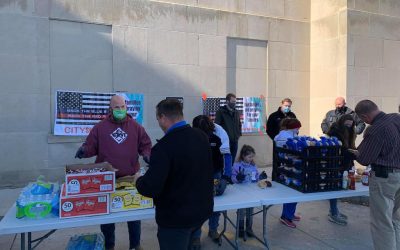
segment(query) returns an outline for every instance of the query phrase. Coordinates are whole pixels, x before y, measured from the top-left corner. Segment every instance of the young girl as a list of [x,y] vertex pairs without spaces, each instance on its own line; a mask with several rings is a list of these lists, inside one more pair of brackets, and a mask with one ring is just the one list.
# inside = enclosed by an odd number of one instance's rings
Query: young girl
[[[255,152],[254,148],[248,145],[243,145],[242,149],[241,149],[238,161],[234,163],[233,167],[232,176],[232,181],[235,183],[246,183],[257,182],[259,178],[259,174],[256,166],[254,162]],[[252,220],[253,208],[248,208],[244,209],[238,209],[239,219],[239,237],[244,237],[245,230],[244,229],[244,220],[246,216],[246,233],[249,237],[253,237],[254,234],[252,228],[253,221]]]
[[[288,118],[281,121],[280,130],[279,134],[274,138],[275,143],[277,147],[282,147],[285,145],[288,138],[292,138],[298,135],[301,124],[299,120],[295,118]],[[282,213],[280,220],[283,224],[291,228],[296,228],[296,224],[293,223],[293,221],[300,221],[301,217],[296,215],[295,214],[297,203],[287,203],[283,204],[283,208]]]

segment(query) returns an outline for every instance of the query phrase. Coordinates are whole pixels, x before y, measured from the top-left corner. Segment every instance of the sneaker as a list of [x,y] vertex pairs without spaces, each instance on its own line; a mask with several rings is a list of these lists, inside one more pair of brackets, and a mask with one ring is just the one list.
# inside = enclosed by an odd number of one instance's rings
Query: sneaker
[[349,219],[348,218],[348,216],[344,214],[340,213],[339,212],[338,216],[345,220]]
[[199,250],[201,249],[201,245],[200,238],[196,238],[192,240],[191,245],[189,249],[192,250]]
[[214,230],[209,230],[208,235],[211,239],[215,241],[219,240],[220,234],[219,235],[218,231]]
[[301,220],[301,216],[297,215],[294,215],[293,219],[291,220],[296,221],[300,221]]
[[339,225],[340,225],[344,226],[347,225],[347,221],[339,216],[340,215],[335,215],[329,214],[329,221],[330,221]]
[[296,224],[294,224],[291,220],[281,217],[280,219],[281,223],[291,228],[296,228]]
[[251,228],[247,228],[249,229],[246,229],[246,235],[250,238],[254,237],[254,233],[252,229]]

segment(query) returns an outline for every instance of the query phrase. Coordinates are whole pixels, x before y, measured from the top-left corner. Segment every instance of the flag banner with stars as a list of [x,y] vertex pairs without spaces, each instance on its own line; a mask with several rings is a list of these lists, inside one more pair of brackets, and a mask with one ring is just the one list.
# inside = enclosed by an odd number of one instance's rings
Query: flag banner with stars
[[[242,133],[256,133],[265,132],[264,128],[265,114],[265,99],[258,97],[244,97],[236,99],[236,109],[240,115],[240,120],[242,124]],[[202,99],[203,107],[203,114],[209,116],[213,122],[214,121],[217,110],[225,105],[226,101],[225,97],[209,97]]]
[[125,97],[127,109],[127,113],[131,115],[138,123],[142,124],[143,116],[143,94],[123,93],[101,93],[87,92],[65,91],[56,91],[56,104],[54,130],[54,135],[77,136],[84,136],[88,135],[93,126],[108,116],[109,110],[110,100],[113,95],[120,95]]

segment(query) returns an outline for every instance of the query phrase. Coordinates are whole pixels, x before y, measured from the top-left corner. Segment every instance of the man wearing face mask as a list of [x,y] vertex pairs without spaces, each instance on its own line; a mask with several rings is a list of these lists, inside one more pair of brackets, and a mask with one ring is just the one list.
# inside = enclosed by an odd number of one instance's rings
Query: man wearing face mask
[[[134,175],[138,172],[140,167],[138,159],[140,154],[148,164],[151,150],[151,141],[144,128],[139,124],[127,113],[125,100],[123,96],[114,95],[110,101],[110,112],[107,117],[93,127],[90,133],[81,147],[77,151],[75,158],[87,158],[96,156],[95,163],[108,162],[115,168],[119,170],[115,173],[117,178],[130,175]],[[140,221],[130,221],[128,224],[130,245],[130,249],[141,249],[140,244],[141,225]],[[105,245],[106,249],[114,249],[115,243],[115,224],[106,224],[101,226],[101,230],[105,238]]]
[[296,118],[296,116],[291,110],[292,102],[290,98],[284,98],[281,102],[281,104],[277,111],[271,114],[268,119],[267,122],[267,129],[266,131],[269,137],[273,140],[274,140],[275,136],[279,134],[280,130],[280,124],[283,119],[288,118]]
[[232,165],[236,156],[238,148],[238,140],[242,134],[241,130],[242,126],[240,120],[240,115],[236,108],[236,96],[230,92],[226,97],[226,106],[222,107],[216,112],[215,123],[221,126],[227,133],[229,137],[230,148],[232,159]]
[[329,130],[329,129],[332,125],[334,123],[339,120],[340,117],[346,114],[348,114],[352,115],[355,122],[355,130],[356,134],[361,134],[364,130],[366,126],[364,122],[359,118],[355,112],[346,106],[345,98],[341,97],[337,97],[335,101],[335,105],[336,109],[332,110],[329,111],[326,115],[324,119],[321,124],[321,127],[324,134],[326,134]]

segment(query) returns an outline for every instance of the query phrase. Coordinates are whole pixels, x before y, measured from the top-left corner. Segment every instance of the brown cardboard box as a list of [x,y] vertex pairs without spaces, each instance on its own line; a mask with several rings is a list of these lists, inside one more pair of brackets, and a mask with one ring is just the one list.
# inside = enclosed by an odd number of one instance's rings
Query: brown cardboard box
[[[107,161],[102,163],[88,164],[83,164],[67,165],[65,170],[66,172],[66,177],[65,181],[66,187],[66,196],[77,196],[81,195],[92,194],[111,193],[115,191],[115,170]],[[84,173],[69,174],[67,170],[86,169],[93,169],[96,168],[104,168],[108,170],[104,172]]]

